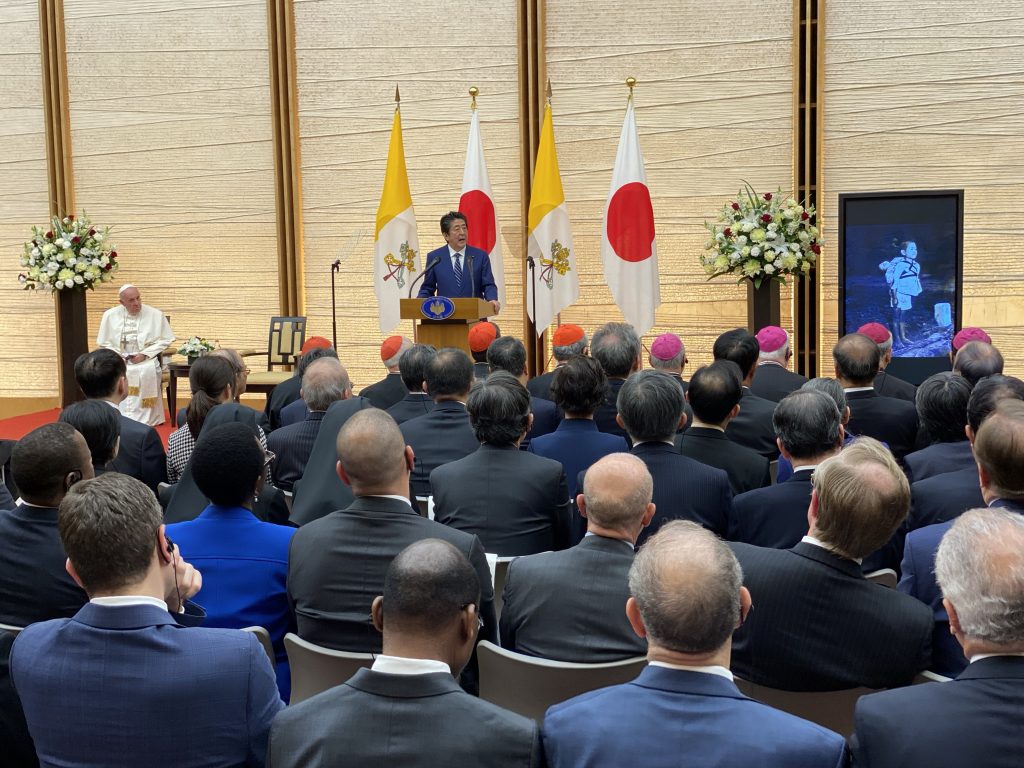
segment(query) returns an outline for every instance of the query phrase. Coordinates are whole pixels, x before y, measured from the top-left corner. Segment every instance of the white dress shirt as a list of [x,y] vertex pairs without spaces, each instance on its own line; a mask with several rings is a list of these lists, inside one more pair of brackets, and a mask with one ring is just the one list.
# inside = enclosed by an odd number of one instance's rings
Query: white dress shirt
[[650,661],[647,666],[653,666],[677,670],[696,672],[715,675],[728,679],[730,681],[734,680],[733,674],[726,668],[718,665],[702,666],[696,666],[682,665],[659,661]]
[[384,655],[377,655],[371,668],[374,671],[388,674],[403,675],[416,675],[443,672],[447,674],[452,674],[449,666],[443,662],[431,659],[416,659]]

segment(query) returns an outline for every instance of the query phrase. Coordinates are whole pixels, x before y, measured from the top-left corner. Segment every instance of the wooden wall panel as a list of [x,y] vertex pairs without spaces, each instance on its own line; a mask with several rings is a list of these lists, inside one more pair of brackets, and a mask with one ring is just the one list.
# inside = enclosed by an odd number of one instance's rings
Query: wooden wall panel
[[1024,84],[1020,77],[1020,54],[1024,23],[1020,5],[988,0],[966,3],[913,0],[897,3],[846,0],[827,3],[823,166],[826,250],[823,264],[826,286],[823,299],[822,360],[829,362],[828,351],[836,340],[838,320],[836,250],[838,193],[863,191],[961,188],[965,190],[964,252],[964,324],[985,326],[1006,357],[1006,372],[1024,376],[1024,339],[1019,330],[1024,318],[1024,270],[1014,243],[1024,229],[1013,208],[1024,193],[1021,152],[1024,141]]
[[[457,206],[460,195],[470,114],[468,90],[473,84],[481,88],[478,100],[485,151],[501,231],[507,294],[499,323],[505,334],[522,335],[520,198],[516,3],[505,0],[491,0],[463,5],[464,12],[447,15],[426,0],[362,5],[357,13],[343,0],[295,1],[295,12],[303,191],[306,304],[310,333],[331,337],[330,264],[340,258],[343,267],[338,277],[338,344],[357,389],[382,377],[379,353],[380,333],[372,279],[375,217],[383,182],[397,84],[401,89],[404,145],[422,255],[444,244],[439,228],[440,215]],[[405,320],[395,332],[411,335],[411,323]]]
[[[746,324],[746,288],[724,279],[707,283],[699,260],[706,237],[702,222],[712,219],[746,179],[760,191],[791,190],[794,183],[792,153],[792,0],[767,0],[759,5],[753,20],[747,7],[721,2],[661,0],[630,9],[618,3],[547,0],[546,74],[552,81],[555,136],[581,277],[580,304],[562,313],[561,321],[579,323],[589,331],[607,320],[622,318],[604,281],[600,250],[601,225],[627,94],[624,79],[632,74],[639,82],[635,94],[638,126],[655,216],[662,300],[655,327],[644,339],[646,345],[659,333],[673,330],[685,340],[691,369],[710,361],[712,343],[720,331]],[[792,316],[790,290],[783,290],[783,323],[788,325]]]

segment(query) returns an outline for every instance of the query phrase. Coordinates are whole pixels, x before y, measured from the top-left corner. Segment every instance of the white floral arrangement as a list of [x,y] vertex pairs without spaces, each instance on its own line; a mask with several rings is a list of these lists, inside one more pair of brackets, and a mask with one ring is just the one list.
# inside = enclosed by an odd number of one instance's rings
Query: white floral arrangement
[[210,342],[204,338],[196,336],[192,336],[177,348],[178,353],[190,358],[202,356],[215,349],[215,344]]
[[702,261],[709,280],[722,275],[736,275],[740,281],[749,280],[759,289],[764,280],[775,280],[785,285],[785,275],[806,275],[821,251],[821,241],[815,221],[814,206],[803,206],[791,197],[785,197],[781,192],[758,194],[747,183],[745,193],[741,189],[736,199],[725,205],[718,221],[704,226],[711,232],[711,239],[706,242]]
[[24,244],[21,265],[28,271],[17,276],[25,290],[46,289],[51,292],[79,289],[94,289],[96,284],[111,281],[119,268],[116,249],[109,241],[110,227],[98,230],[84,214],[80,219],[71,214],[64,218],[54,217],[48,230],[38,227],[32,227],[32,239]]

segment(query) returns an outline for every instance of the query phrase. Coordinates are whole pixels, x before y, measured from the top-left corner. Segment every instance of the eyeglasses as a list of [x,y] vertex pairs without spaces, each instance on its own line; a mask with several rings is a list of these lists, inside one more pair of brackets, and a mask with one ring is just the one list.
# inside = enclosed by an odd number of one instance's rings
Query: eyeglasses
[[[477,613],[478,629],[482,629],[484,626],[484,622],[478,611]],[[467,603],[460,606],[460,610],[464,610],[469,607],[472,606],[477,609],[476,603]]]
[[264,469],[270,466],[272,462],[276,459],[276,454],[269,450],[265,452],[265,456],[263,465]]

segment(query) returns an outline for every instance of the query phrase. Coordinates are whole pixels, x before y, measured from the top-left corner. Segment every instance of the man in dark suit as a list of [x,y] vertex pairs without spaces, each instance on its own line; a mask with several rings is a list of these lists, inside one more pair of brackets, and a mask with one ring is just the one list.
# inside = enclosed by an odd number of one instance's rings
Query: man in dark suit
[[910,496],[908,482],[889,452],[874,439],[861,438],[817,467],[812,477],[813,491],[808,513],[809,531],[803,541],[788,551],[731,543],[743,570],[744,582],[757,601],[757,607],[734,637],[733,671],[746,680],[773,688],[802,691],[838,690],[862,686],[878,688],[909,684],[917,673],[929,667],[933,620],[928,609],[907,596],[864,579],[859,561],[886,543],[907,514]]
[[60,530],[70,573],[92,599],[71,618],[42,622],[26,628],[16,639],[11,654],[11,673],[42,765],[127,765],[143,754],[156,765],[264,765],[270,723],[283,706],[268,656],[254,635],[233,630],[184,627],[174,619],[202,583],[196,571],[186,564],[165,536],[160,505],[141,482],[115,472],[72,486],[60,506]]
[[349,681],[285,710],[274,722],[269,745],[269,763],[276,768],[352,765],[415,765],[464,766],[481,765],[514,768],[544,765],[538,730],[534,722],[465,693],[454,679],[469,661],[479,633],[480,579],[462,552],[443,540],[429,539],[414,542],[399,553],[386,569],[382,595],[374,598],[371,611],[374,625],[383,635],[383,653],[375,658],[372,668],[359,670]]
[[388,373],[385,378],[366,387],[360,392],[360,396],[367,398],[375,408],[386,410],[406,397],[407,391],[400,374],[400,358],[414,345],[411,340],[402,336],[395,335],[389,337],[382,343],[380,353],[382,361]]
[[798,389],[807,382],[807,378],[787,369],[792,356],[789,333],[778,326],[766,326],[758,331],[755,337],[759,345],[759,352],[757,368],[750,386],[752,392],[759,397],[779,403],[787,394]]
[[985,377],[1003,373],[1004,361],[1001,353],[993,345],[980,341],[971,341],[963,345],[957,353],[953,363],[953,372],[964,377],[973,386]]
[[418,294],[420,298],[438,295],[450,298],[473,297],[489,301],[496,315],[500,310],[500,304],[488,254],[482,250],[468,245],[468,227],[465,215],[457,211],[450,211],[441,218],[439,225],[447,245],[428,253],[424,273],[425,277]]
[[852,745],[857,764],[877,768],[924,766],[1015,768],[1021,764],[1022,749],[1020,716],[1024,708],[1024,586],[1019,575],[1024,571],[1024,519],[1020,514],[1001,509],[967,511],[944,536],[936,558],[936,569],[948,611],[950,628],[970,663],[951,684],[932,683],[864,696],[857,702]]
[[433,401],[426,392],[425,371],[428,363],[436,354],[436,350],[432,345],[416,344],[404,353],[399,363],[399,370],[406,392],[403,399],[391,406],[387,411],[399,425],[413,418],[424,415],[433,409]]
[[869,436],[887,444],[898,461],[902,462],[905,456],[914,450],[918,431],[917,413],[914,405],[906,401],[891,397],[879,396],[873,388],[873,382],[878,370],[880,354],[877,344],[870,338],[861,333],[847,334],[839,340],[833,350],[836,378],[843,385],[851,411],[850,430],[858,436]]
[[465,404],[473,384],[473,364],[462,350],[445,348],[438,351],[426,368],[427,393],[433,398],[435,405],[430,413],[408,420],[400,426],[406,443],[414,450],[415,462],[412,472],[412,491],[415,496],[425,498],[431,494],[430,475],[433,470],[442,465],[469,455],[480,447],[470,423]]
[[[121,429],[118,453],[111,466],[112,470],[135,477],[156,492],[158,484],[167,481],[166,456],[162,440],[153,427],[125,416],[118,411]],[[106,401],[114,410],[127,395],[126,365],[124,359],[112,350],[102,348],[82,355],[75,361],[75,372],[76,382],[87,398]]]
[[679,518],[692,520],[723,536],[732,508],[732,495],[727,474],[722,470],[710,467],[678,453],[673,441],[676,429],[685,419],[682,390],[674,380],[658,371],[647,370],[636,373],[627,380],[620,390],[617,404],[619,425],[630,435],[633,444],[632,453],[645,462],[653,478],[653,500],[657,509],[651,524],[638,538],[641,543],[667,521]]
[[583,490],[576,502],[587,523],[588,536],[570,549],[517,558],[509,565],[503,593],[503,606],[499,623],[503,647],[526,655],[577,663],[603,663],[646,654],[646,643],[633,632],[625,615],[625,604],[629,596],[628,573],[633,560],[636,539],[654,515],[652,477],[641,460],[627,454],[620,453],[603,457],[586,471]]
[[572,357],[578,355],[586,355],[589,349],[587,335],[580,326],[572,324],[565,324],[557,327],[552,334],[552,354],[556,362],[556,366],[554,370],[542,373],[529,380],[527,386],[531,396],[550,400],[554,400],[551,390],[555,373],[567,361]]
[[917,390],[916,405],[920,427],[919,442],[928,442],[926,447],[908,454],[905,459],[909,479],[913,482],[941,474],[976,466],[966,430],[968,401],[971,395],[971,386],[966,379],[948,372],[939,372],[924,381]]
[[757,339],[744,329],[738,328],[720,335],[713,345],[714,360],[729,360],[739,366],[743,378],[742,383],[743,391],[738,415],[730,422],[726,434],[733,442],[755,450],[770,461],[779,457],[772,424],[772,416],[776,403],[758,396],[752,391],[751,386],[756,371],[760,348]]
[[[489,346],[486,353],[490,372],[501,370],[509,373],[526,386],[527,382],[526,367],[526,350],[524,344],[518,338],[506,336],[494,340]],[[562,418],[555,403],[550,400],[530,395],[530,407],[533,418],[530,430],[520,447],[527,451],[530,443],[534,438],[554,432]]]
[[332,403],[351,397],[351,384],[346,370],[336,358],[326,357],[308,364],[302,379],[301,396],[309,411],[304,421],[282,427],[272,432],[267,438],[267,449],[275,455],[271,468],[274,485],[283,491],[292,491],[294,483],[302,477],[325,414]]
[[809,529],[807,513],[812,493],[811,477],[817,466],[840,451],[844,435],[836,403],[823,392],[799,390],[782,399],[775,411],[774,424],[781,453],[794,467],[794,472],[785,482],[738,495],[733,501],[733,514],[729,522],[727,540],[778,549],[788,549],[798,544]]
[[731,636],[750,611],[751,600],[735,558],[720,540],[691,522],[675,521],[663,527],[637,555],[629,575],[631,596],[625,609],[635,632],[648,640],[648,665],[633,682],[592,691],[548,709],[542,728],[545,753],[551,768],[608,768],[641,764],[648,768],[678,768],[682,766],[785,766],[791,768],[843,768],[848,762],[842,736],[748,698],[739,691],[729,670]]
[[873,388],[879,396],[893,397],[913,403],[916,401],[916,386],[888,373],[886,369],[892,361],[893,353],[893,338],[886,326],[880,323],[873,322],[862,325],[856,332],[871,338],[877,345],[880,353],[879,369],[873,382]]
[[600,364],[608,379],[608,390],[605,401],[594,413],[594,421],[600,431],[628,438],[627,434],[616,418],[618,394],[626,379],[634,372],[640,370],[642,364],[641,355],[641,342],[632,325],[625,323],[613,322],[604,324],[594,332],[591,344],[591,354]]
[[[1024,491],[1020,479],[1020,468],[1024,463],[1024,401],[1007,399],[998,403],[990,416],[981,425],[973,444],[978,466],[977,472],[984,506],[1003,507],[1012,512],[1024,515]],[[967,663],[949,634],[950,621],[935,574],[935,555],[942,537],[954,526],[954,519],[909,532],[906,538],[901,579],[898,585],[900,591],[916,598],[929,606],[934,616],[935,670],[946,675],[958,674]]]
[[694,412],[694,423],[681,437],[680,453],[709,466],[716,467],[727,472],[733,492],[737,494],[770,485],[769,461],[753,450],[734,443],[725,435],[727,426],[740,410],[741,378],[738,366],[728,361],[717,361],[711,365],[700,368],[692,376],[686,396]]
[[322,337],[315,337],[307,341],[302,349],[310,348],[299,357],[294,376],[275,386],[268,398],[265,414],[269,426],[268,433],[274,429],[300,422],[305,419],[308,411],[300,395],[302,377],[307,366],[321,357],[338,357],[337,353],[326,339],[322,340],[327,346],[309,346],[311,342]]
[[487,321],[483,321],[472,324],[467,335],[467,341],[474,364],[474,378],[478,381],[484,381],[490,373],[490,367],[488,363],[488,350],[492,342],[501,336],[500,329],[497,324]]
[[513,556],[563,549],[568,546],[569,500],[564,471],[559,462],[519,450],[519,444],[530,428],[529,393],[516,378],[504,371],[496,371],[470,393],[467,404],[470,423],[480,444],[477,452],[438,467],[430,475],[435,518],[438,522],[478,536],[486,551],[503,556]]

